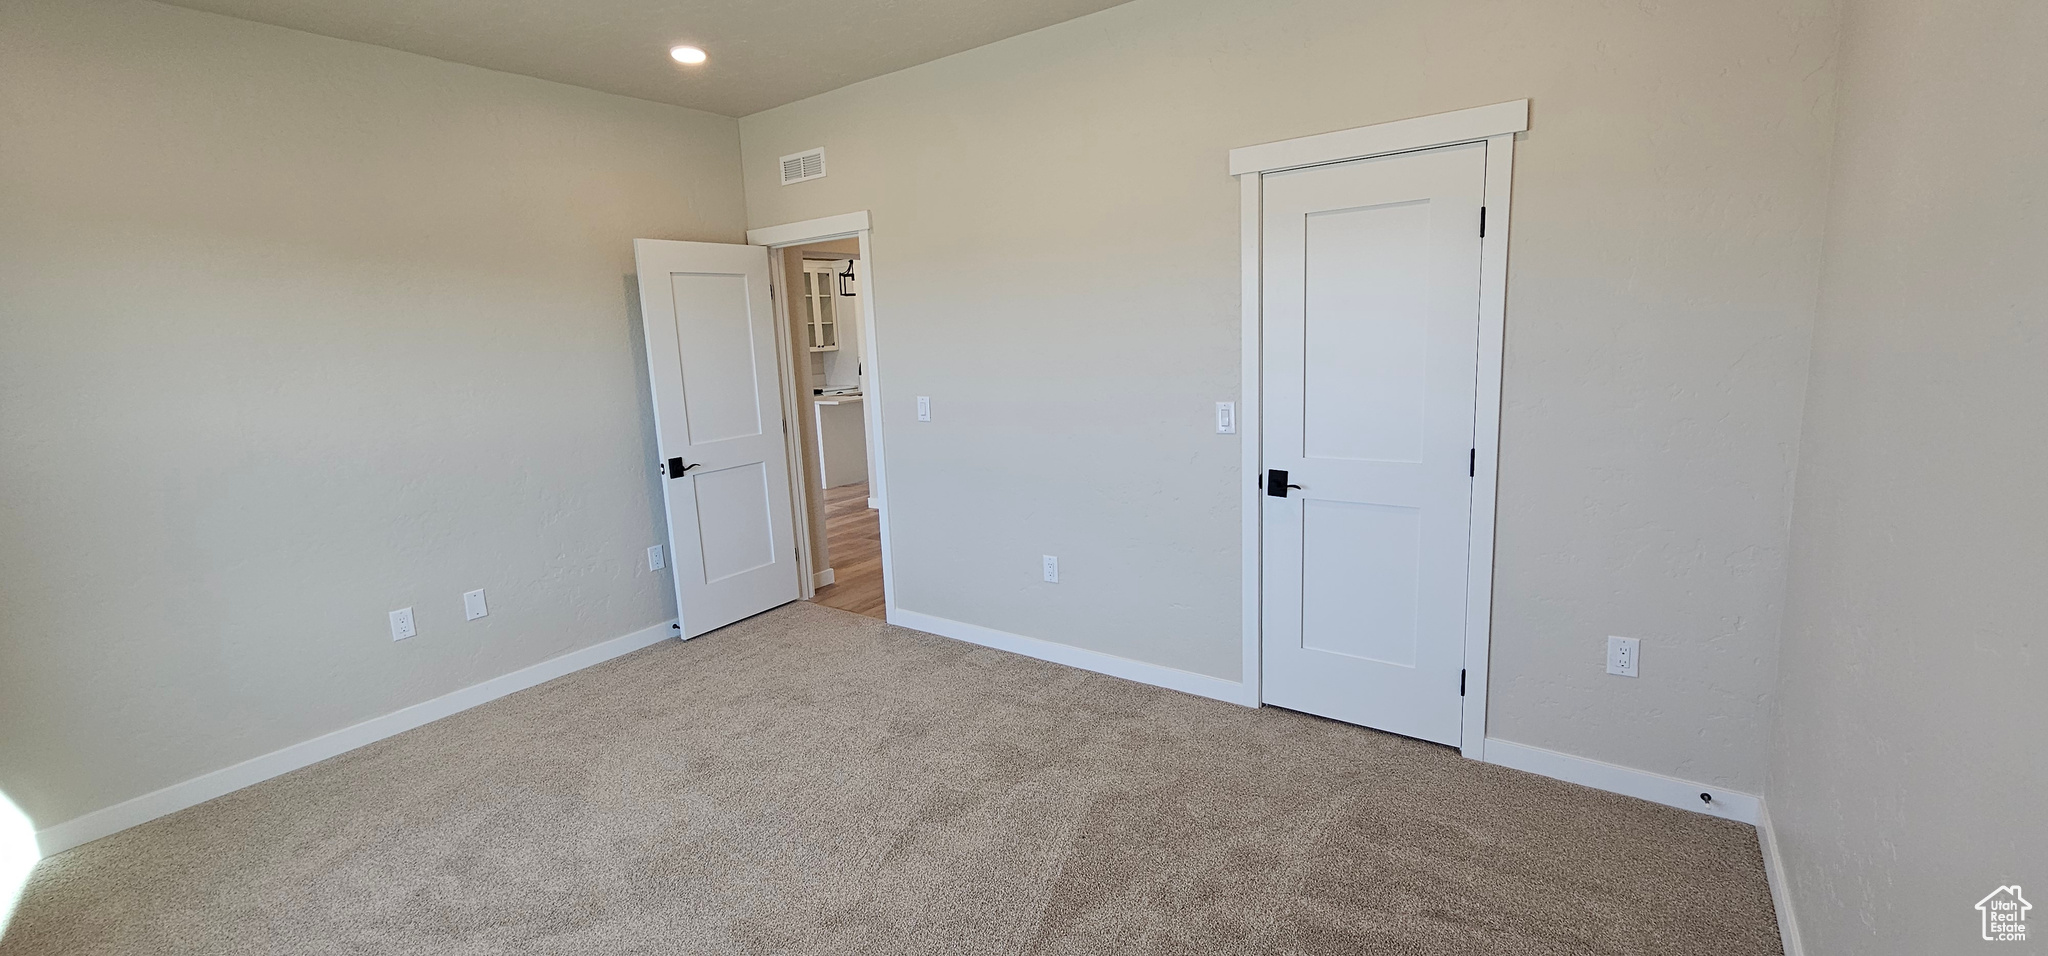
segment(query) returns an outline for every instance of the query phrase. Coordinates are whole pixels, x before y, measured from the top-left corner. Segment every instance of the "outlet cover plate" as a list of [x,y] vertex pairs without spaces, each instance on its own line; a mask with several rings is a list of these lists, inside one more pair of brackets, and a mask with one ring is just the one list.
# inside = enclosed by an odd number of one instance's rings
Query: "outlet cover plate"
[[485,597],[485,592],[482,588],[464,593],[465,620],[472,621],[488,615]]
[[412,608],[408,607],[389,612],[392,641],[398,641],[413,637],[417,634],[414,622]]
[[1640,640],[1636,638],[1610,636],[1608,640],[1607,659],[1607,674],[1633,678],[1638,677]]

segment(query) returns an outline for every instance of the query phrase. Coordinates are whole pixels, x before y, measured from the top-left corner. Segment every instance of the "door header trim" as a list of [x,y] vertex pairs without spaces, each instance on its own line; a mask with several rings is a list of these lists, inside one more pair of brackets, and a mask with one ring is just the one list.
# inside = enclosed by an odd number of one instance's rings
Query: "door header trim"
[[1229,169],[1231,176],[1270,172],[1484,139],[1495,136],[1526,131],[1529,127],[1529,99],[1523,99],[1233,149],[1229,151]]
[[752,229],[747,230],[747,244],[774,247],[846,237],[870,228],[868,211],[862,210],[821,218]]

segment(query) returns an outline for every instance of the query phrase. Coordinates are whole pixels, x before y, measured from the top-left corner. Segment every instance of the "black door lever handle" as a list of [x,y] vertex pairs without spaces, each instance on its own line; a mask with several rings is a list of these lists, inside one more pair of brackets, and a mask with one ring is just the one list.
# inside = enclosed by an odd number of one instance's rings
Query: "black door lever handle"
[[1268,496],[1286,498],[1288,489],[1300,490],[1302,486],[1288,483],[1289,471],[1281,469],[1269,469],[1265,485]]
[[667,460],[666,472],[668,477],[673,478],[682,476],[692,469],[699,467],[701,463],[685,465],[680,457],[673,457]]

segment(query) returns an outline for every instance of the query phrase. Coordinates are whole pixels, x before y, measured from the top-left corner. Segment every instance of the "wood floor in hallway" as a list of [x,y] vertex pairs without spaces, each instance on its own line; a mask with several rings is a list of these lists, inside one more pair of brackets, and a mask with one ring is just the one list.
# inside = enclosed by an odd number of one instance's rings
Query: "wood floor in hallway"
[[878,619],[886,619],[878,512],[867,508],[868,484],[862,482],[826,489],[827,548],[836,582],[816,590],[813,602]]

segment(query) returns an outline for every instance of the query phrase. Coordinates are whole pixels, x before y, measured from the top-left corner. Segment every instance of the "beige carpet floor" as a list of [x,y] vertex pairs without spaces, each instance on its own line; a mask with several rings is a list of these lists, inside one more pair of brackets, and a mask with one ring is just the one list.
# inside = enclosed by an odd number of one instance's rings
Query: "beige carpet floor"
[[1777,954],[1780,948],[1751,828],[1464,760],[1448,749],[1274,709],[1249,710],[923,635],[835,609],[799,602],[688,643],[664,643],[62,854],[40,865],[0,953],[8,954],[1218,954]]

